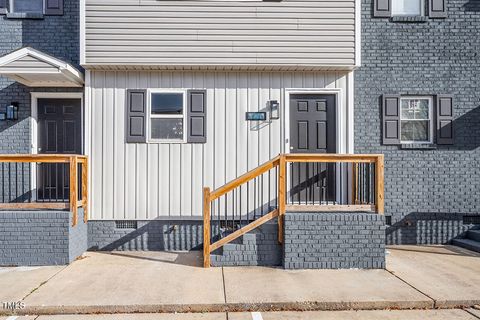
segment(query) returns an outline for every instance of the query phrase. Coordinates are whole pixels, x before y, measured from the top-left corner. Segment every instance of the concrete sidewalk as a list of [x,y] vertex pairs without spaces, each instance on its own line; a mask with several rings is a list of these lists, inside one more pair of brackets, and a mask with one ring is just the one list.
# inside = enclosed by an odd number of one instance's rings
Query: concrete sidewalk
[[[468,309],[464,310],[458,309],[441,309],[439,310],[380,310],[358,311],[317,311],[295,312],[290,311],[284,312],[259,312],[225,313],[188,313],[166,314],[131,314],[85,315],[27,316],[15,318],[15,320],[423,320],[427,319],[432,320],[478,320],[480,315],[480,310]],[[14,320],[5,318],[0,317],[0,320]]]
[[[466,250],[448,246],[403,246],[388,248],[387,270],[286,270],[275,268],[253,267],[217,268],[201,269],[201,253],[133,252],[87,252],[84,259],[76,261],[68,267],[0,268],[0,302],[23,301],[26,308],[17,311],[21,314],[125,313],[142,312],[212,312],[304,310],[428,309],[436,307],[468,307],[480,303],[480,255]],[[9,315],[11,311],[3,309],[3,315]]]

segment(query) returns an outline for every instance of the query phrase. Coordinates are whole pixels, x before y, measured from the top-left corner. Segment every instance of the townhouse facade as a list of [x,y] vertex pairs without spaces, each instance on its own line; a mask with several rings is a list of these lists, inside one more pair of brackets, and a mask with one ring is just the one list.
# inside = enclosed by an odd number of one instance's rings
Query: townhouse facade
[[[21,250],[4,249],[2,264],[67,264],[85,250],[204,250],[204,265],[282,265],[287,268],[384,268],[384,244],[437,244],[460,240],[479,224],[479,122],[478,66],[480,10],[474,0],[340,0],[229,1],[83,0],[47,0],[31,1],[0,1],[2,37],[0,108],[6,106],[1,152],[32,157],[2,157],[3,241],[15,247],[24,244],[12,239],[39,226],[36,219],[53,218],[42,223],[62,226],[29,234],[41,258]],[[40,249],[56,245],[44,235],[58,232],[64,246],[57,251]],[[21,223],[24,229],[9,227]]]

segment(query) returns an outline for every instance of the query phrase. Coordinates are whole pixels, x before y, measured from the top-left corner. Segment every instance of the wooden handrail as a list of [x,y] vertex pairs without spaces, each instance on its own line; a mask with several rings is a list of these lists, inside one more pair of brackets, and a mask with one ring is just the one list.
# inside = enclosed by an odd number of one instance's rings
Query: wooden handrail
[[[75,226],[78,221],[78,208],[84,208],[84,221],[87,222],[88,218],[88,159],[86,155],[68,154],[0,154],[0,163],[39,163],[60,164],[62,163],[69,164],[70,178],[69,176],[70,192],[68,199],[68,203],[50,202],[45,201],[39,202],[0,203],[0,209],[69,209],[72,213],[72,225]],[[78,165],[82,166],[82,184],[80,188],[82,195],[82,199],[78,200]]]
[[295,154],[285,154],[284,156],[287,162],[322,162],[327,163],[334,162],[341,163],[339,162],[358,163],[374,163],[379,159],[377,158],[384,155],[378,154],[305,154],[297,153]]
[[215,190],[210,193],[210,197],[211,201],[216,199],[239,186],[247,182],[264,173],[278,165],[279,163],[280,155],[271,160],[242,175],[234,180]]
[[82,162],[86,161],[87,157],[83,155],[67,154],[8,154],[0,154],[0,162],[8,163],[9,162],[13,162],[22,163],[20,162],[29,163],[33,163],[37,162],[44,163],[69,163],[71,158],[74,157],[79,161],[77,162]]
[[[315,206],[324,210],[328,209],[345,211],[374,210],[379,214],[383,214],[384,210],[384,156],[381,154],[280,154],[280,155],[219,188],[211,192],[209,188],[204,188],[203,193],[204,244],[204,267],[208,268],[210,265],[210,254],[215,250],[230,242],[276,217],[278,217],[278,237],[279,242],[283,242],[284,237],[283,232],[284,216],[287,209],[286,201],[287,195],[287,188],[286,184],[287,176],[287,163],[353,163],[352,170],[353,179],[352,190],[352,194],[356,196],[356,189],[358,185],[357,176],[357,165],[364,163],[375,163],[375,204],[363,204],[358,205],[355,200],[353,205],[311,205],[308,210],[313,211]],[[211,202],[246,183],[278,166],[279,167],[278,174],[278,207],[267,214],[244,226],[223,238],[211,244],[210,233],[211,233],[210,218]]]

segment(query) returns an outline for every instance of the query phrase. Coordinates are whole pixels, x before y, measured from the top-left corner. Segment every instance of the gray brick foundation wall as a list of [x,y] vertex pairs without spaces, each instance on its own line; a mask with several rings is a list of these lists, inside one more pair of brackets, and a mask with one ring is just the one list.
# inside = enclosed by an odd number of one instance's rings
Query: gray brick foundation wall
[[[428,19],[423,23],[407,23],[393,22],[388,18],[372,18],[373,0],[362,0],[362,65],[355,73],[355,153],[385,153],[385,213],[392,216],[393,227],[387,229],[387,243],[404,244],[437,244],[444,243],[459,235],[466,228],[458,222],[459,215],[480,214],[480,176],[479,171],[480,149],[480,78],[480,38],[477,33],[480,28],[480,2],[472,0],[446,0],[449,16],[445,19]],[[402,94],[419,95],[454,94],[454,118],[455,140],[452,146],[439,146],[430,150],[403,149],[398,146],[385,146],[381,144],[381,121],[380,100],[381,94]],[[413,226],[407,226],[414,221]]]
[[[419,244],[423,245],[438,244],[448,244],[452,239],[459,238],[463,238],[468,230],[478,227],[472,223],[464,223],[464,214],[448,213],[427,213],[415,212],[402,217],[391,217],[394,218],[400,218],[396,221],[392,221],[392,225],[387,227],[386,232],[386,242],[388,245],[407,244]],[[480,225],[480,217],[478,220]]]
[[282,247],[278,242],[278,226],[276,219],[267,223],[235,240],[231,243],[227,244],[215,251],[211,255],[211,266],[278,266],[282,265]]
[[369,269],[385,267],[385,221],[384,216],[370,213],[321,213],[317,212],[309,213],[302,213],[286,212],[284,227],[285,232],[284,255],[284,268],[289,269],[323,269],[356,268]]
[[29,266],[52,265],[62,265],[70,263],[83,253],[87,248],[87,227],[83,220],[83,210],[79,210],[79,215],[78,224],[72,228],[72,213],[67,211],[2,211],[0,214],[0,266]]
[[115,221],[90,220],[88,224],[89,243],[88,245],[90,250],[162,250],[170,251],[183,250],[201,250],[203,245],[203,220],[140,220],[136,221],[136,228],[117,228]]

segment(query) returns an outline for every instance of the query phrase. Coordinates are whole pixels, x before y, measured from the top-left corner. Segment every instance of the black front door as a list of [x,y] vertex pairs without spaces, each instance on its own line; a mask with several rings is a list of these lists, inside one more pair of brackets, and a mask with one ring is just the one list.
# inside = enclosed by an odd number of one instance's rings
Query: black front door
[[[81,115],[81,99],[38,99],[38,153],[53,154],[82,154],[82,137],[83,133]],[[40,201],[64,201],[68,199],[69,195],[69,169],[68,164],[42,164],[38,165],[37,176],[37,199]]]
[[[307,94],[297,94],[290,97],[290,153],[336,153],[336,130],[335,95]],[[310,204],[327,203],[335,200],[335,165],[322,163],[296,163],[290,165],[290,202],[294,204]]]

